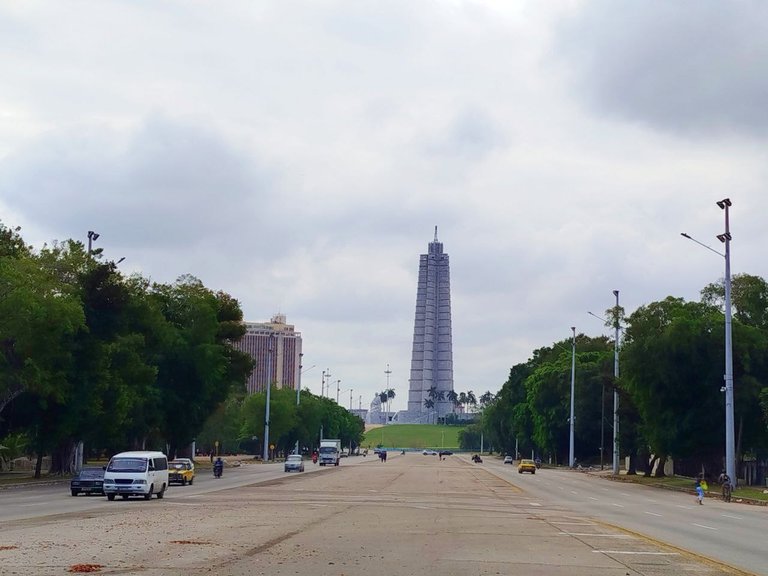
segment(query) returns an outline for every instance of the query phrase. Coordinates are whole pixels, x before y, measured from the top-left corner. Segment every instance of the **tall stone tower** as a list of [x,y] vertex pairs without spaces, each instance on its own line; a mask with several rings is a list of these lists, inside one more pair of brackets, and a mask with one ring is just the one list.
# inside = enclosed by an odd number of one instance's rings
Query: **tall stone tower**
[[[436,226],[434,241],[428,244],[428,253],[420,256],[411,366],[409,384],[408,411],[407,420],[414,422],[434,422],[436,417],[441,417],[451,411],[451,403],[446,395],[453,389],[452,335],[449,256],[443,252],[443,244],[438,241]],[[434,400],[434,408],[430,409],[424,405],[427,399]],[[432,387],[442,398],[430,398],[430,391]]]

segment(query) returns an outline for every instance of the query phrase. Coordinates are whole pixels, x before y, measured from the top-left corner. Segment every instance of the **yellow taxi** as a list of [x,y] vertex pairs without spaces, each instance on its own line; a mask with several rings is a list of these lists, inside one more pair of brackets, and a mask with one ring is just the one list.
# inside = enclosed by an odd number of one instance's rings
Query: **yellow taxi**
[[522,474],[524,472],[529,472],[532,474],[536,474],[536,465],[534,460],[526,459],[522,459],[518,466],[518,473]]
[[193,483],[195,475],[195,470],[194,463],[191,459],[185,458],[178,458],[168,462],[169,484],[179,484],[184,485]]

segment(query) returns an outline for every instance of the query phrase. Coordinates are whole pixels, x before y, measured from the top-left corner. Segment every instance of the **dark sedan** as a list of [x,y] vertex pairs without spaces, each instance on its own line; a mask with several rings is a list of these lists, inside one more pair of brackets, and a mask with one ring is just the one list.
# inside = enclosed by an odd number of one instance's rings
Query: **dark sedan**
[[102,468],[83,468],[78,474],[73,477],[70,483],[70,487],[72,496],[76,496],[81,493],[88,494],[93,494],[104,495],[103,487],[104,471]]

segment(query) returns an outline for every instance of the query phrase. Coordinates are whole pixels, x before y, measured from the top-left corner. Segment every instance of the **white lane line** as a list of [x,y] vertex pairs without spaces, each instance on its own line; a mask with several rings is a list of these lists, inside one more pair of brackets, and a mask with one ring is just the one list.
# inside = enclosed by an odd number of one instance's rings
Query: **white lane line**
[[611,505],[617,507],[624,508],[624,506],[620,504],[616,503],[611,503]]
[[629,497],[630,496],[631,496],[630,494],[626,493],[620,493],[621,495]]
[[539,507],[543,505],[542,504],[535,502],[529,502],[530,507],[531,506],[535,506]]
[[657,503],[657,501],[653,499],[648,498],[644,499],[648,502],[653,503]]
[[671,552],[655,552],[633,551],[611,550],[591,550],[595,553],[612,554],[637,555],[648,555],[665,556],[679,555],[679,553]]
[[606,538],[629,539],[633,539],[634,537],[630,535],[618,534],[607,534],[585,533],[580,533],[560,532],[559,535],[573,536],[586,537],[599,537]]
[[743,520],[743,517],[727,514],[722,514],[723,517],[725,517],[739,520]]
[[719,531],[718,530],[717,528],[699,524],[695,523],[693,523],[693,525],[698,527],[707,529],[715,531]]
[[599,499],[595,497],[590,497],[592,496],[588,497],[592,500],[593,500],[597,501]]
[[655,513],[653,512],[646,511],[643,513],[650,515],[656,516],[658,517],[662,517],[662,514]]
[[683,509],[692,509],[692,507],[683,505],[676,505],[676,507]]
[[579,494],[578,493],[577,491],[573,490],[570,491],[570,492],[575,495]]
[[587,526],[594,526],[595,524],[590,522],[562,521],[554,521],[550,524],[557,525],[566,525]]

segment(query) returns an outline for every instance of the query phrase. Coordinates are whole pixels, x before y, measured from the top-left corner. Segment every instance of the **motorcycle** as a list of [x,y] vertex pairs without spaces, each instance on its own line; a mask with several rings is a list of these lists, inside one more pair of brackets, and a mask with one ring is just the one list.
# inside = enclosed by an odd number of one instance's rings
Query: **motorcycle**
[[218,464],[214,464],[213,471],[214,477],[217,478],[221,478],[223,471],[223,464],[217,463]]

